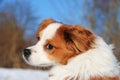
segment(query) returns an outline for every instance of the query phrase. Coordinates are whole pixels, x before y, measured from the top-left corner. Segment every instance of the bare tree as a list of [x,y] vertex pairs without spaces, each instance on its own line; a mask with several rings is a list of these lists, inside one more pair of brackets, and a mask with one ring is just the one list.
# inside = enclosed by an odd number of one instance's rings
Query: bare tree
[[33,43],[32,42],[30,38],[27,40],[24,39],[24,35],[26,30],[29,29],[33,30],[32,29],[34,28],[31,28],[30,23],[31,25],[35,23],[31,23],[36,21],[34,20],[38,19],[37,18],[33,16],[29,2],[23,2],[25,3],[16,0],[14,3],[14,4],[7,3],[6,7],[5,5],[4,8],[5,9],[1,9],[0,14],[0,67],[16,67],[14,68],[23,67],[28,67],[24,62],[22,59],[22,52],[25,47],[29,44],[29,45]]
[[[88,3],[90,2],[86,1],[85,4],[88,4],[90,5],[87,5],[86,10],[90,9],[88,10],[90,10],[89,14],[85,15],[86,16],[88,17],[88,20],[91,25],[91,27],[95,32],[97,29],[97,33],[98,31],[100,36],[101,35],[108,43],[112,43],[115,44],[115,54],[118,58],[120,61],[120,48],[119,50],[120,44],[120,32],[119,34],[120,30],[120,26],[119,17],[119,11],[118,13],[120,6],[120,1],[118,0],[93,0],[93,3],[91,4]],[[92,8],[91,6],[92,4]]]

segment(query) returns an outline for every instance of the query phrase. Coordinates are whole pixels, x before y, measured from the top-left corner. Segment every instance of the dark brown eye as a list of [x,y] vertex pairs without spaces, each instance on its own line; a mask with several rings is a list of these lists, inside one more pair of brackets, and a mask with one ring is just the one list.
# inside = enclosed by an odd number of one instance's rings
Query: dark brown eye
[[51,50],[55,47],[53,45],[49,44],[47,44],[46,47],[47,50]]
[[38,41],[39,39],[40,41],[40,37],[36,37]]

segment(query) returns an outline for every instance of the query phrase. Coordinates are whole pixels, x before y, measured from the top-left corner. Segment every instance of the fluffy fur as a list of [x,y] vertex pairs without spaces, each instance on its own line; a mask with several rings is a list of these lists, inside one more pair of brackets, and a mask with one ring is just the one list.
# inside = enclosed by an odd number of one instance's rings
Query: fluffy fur
[[113,48],[113,46],[109,45],[107,45],[103,39],[95,34],[89,30],[83,27],[77,25],[73,26],[57,22],[51,19],[47,19],[42,22],[37,32],[37,34],[36,36],[38,40],[37,44],[33,46],[26,48],[29,49],[31,53],[28,58],[28,59],[23,55],[26,62],[29,64],[34,66],[45,67],[53,66],[51,70],[50,69],[50,74],[48,78],[48,80],[119,80],[120,72],[120,67],[117,60],[114,55],[112,50]]

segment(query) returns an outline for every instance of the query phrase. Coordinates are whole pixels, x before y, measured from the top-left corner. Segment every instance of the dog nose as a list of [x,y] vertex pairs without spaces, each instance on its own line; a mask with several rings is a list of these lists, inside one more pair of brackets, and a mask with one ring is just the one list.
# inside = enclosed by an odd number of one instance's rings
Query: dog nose
[[27,59],[31,53],[30,49],[24,49],[24,55]]

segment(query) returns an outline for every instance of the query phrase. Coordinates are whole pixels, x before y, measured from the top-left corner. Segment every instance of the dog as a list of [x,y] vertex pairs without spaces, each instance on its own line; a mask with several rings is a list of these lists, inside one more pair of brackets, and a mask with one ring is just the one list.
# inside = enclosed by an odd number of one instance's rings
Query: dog
[[116,58],[113,53],[113,46],[111,45],[107,45],[103,39],[99,36],[95,34],[90,30],[78,25],[70,25],[55,21],[56,20],[50,19],[45,19],[40,25],[37,32],[36,37],[38,40],[38,42],[33,46],[28,47],[25,49],[24,50],[23,57],[24,59],[29,65],[36,66],[46,69],[46,68],[51,67],[50,72],[48,78],[48,80],[120,80],[120,66]]

